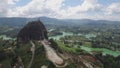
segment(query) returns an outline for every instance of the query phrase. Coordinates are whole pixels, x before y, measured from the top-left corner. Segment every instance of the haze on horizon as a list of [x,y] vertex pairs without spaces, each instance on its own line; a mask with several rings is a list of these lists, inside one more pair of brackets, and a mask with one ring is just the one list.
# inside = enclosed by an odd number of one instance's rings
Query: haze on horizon
[[0,17],[37,17],[44,16],[53,18],[68,19],[85,19],[83,18],[90,19],[96,19],[109,20],[113,20],[120,21],[119,16],[120,18],[120,0],[0,0]]

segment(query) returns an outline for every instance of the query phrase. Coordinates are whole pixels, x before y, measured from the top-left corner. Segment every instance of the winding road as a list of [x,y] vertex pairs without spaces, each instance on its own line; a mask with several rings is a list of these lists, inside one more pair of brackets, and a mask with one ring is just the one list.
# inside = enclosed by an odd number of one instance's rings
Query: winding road
[[32,56],[32,57],[29,64],[27,68],[31,68],[34,58],[35,54],[35,45],[31,40],[30,42],[32,46],[31,48]]

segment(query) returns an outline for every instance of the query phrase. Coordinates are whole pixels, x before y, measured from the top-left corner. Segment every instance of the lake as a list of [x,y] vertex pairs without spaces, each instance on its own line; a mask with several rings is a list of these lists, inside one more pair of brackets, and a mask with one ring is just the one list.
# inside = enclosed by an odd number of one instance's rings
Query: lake
[[98,51],[102,52],[103,55],[109,54],[107,55],[114,55],[112,56],[116,57],[120,55],[120,51],[114,51],[104,48],[95,48],[82,46],[80,48],[84,50],[89,52],[94,51]]
[[[89,47],[81,46],[81,50],[82,49],[89,52],[94,51],[101,51],[103,55],[109,54],[110,55],[114,55],[112,56],[116,57],[120,55],[120,51],[114,51],[104,48],[95,48]],[[75,35],[73,33],[69,32],[61,32],[64,34],[60,35],[48,37],[56,40],[58,40],[63,37],[68,36],[70,36]],[[80,34],[76,34],[80,36],[81,34],[81,36],[85,36],[87,39],[91,40],[91,37],[96,37],[96,35],[94,34],[85,34],[85,35],[78,33]]]
[[[94,51],[102,51],[102,54],[105,55],[107,54],[112,55],[115,57],[119,56],[120,55],[120,51],[114,51],[104,48],[95,48],[82,46],[80,48],[84,50],[89,52]],[[63,32],[63,35],[59,35],[50,37],[48,38],[52,38],[56,40],[58,40],[62,37],[75,35],[73,33],[67,32]],[[2,38],[4,40],[15,40],[15,37],[14,39],[10,37],[8,37],[5,35],[1,35],[0,38]],[[84,36],[89,39],[89,38],[93,37],[97,37],[96,36],[91,34],[88,34]],[[83,34],[78,34],[81,35]]]
[[62,32],[63,34],[62,35],[50,36],[49,39],[60,40],[60,38],[67,36],[74,36],[72,35],[84,36],[88,39],[90,40],[91,37],[96,37],[96,35],[94,34],[86,34],[84,35],[80,33],[76,34],[75,34],[71,32]]
[[0,38],[4,40],[15,40],[17,38],[12,38],[5,35],[0,35]]

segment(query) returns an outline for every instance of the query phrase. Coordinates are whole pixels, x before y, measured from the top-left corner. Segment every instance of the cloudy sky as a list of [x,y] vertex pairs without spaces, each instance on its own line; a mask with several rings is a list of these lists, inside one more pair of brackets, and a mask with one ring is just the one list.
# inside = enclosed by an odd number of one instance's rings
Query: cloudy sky
[[45,16],[54,18],[71,19],[81,19],[85,18],[90,19],[97,19],[114,20],[119,20],[120,22],[120,0],[0,0],[0,17],[36,17]]

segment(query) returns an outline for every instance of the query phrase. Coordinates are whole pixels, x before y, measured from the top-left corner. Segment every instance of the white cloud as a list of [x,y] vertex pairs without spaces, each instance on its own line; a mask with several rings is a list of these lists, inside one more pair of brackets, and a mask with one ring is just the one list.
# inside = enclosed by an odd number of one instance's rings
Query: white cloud
[[12,6],[12,5],[16,4],[14,3],[20,1],[18,0],[0,0],[0,17],[2,17],[9,16],[7,14],[9,10]]
[[100,4],[97,3],[97,0],[83,0],[85,1],[81,4],[77,6],[73,7],[67,6],[69,8],[63,9],[61,8],[63,5],[64,0],[40,0],[42,1],[38,0],[33,0],[28,4],[27,5],[20,7],[15,7],[17,8],[13,9],[15,11],[16,9],[16,12],[13,12],[11,9],[10,12],[11,14],[8,16],[25,16],[30,17],[41,16],[45,15],[43,16],[57,17],[59,18],[60,17],[64,18],[69,17],[73,15],[73,16],[78,15],[84,15],[82,14],[90,10],[95,10],[101,8]]
[[[90,11],[94,11],[98,10],[101,11],[103,7],[101,6],[103,5],[98,4],[97,0],[84,0],[83,3],[77,6],[72,7],[68,7],[68,9],[64,10],[61,11],[63,15],[63,17],[70,17],[75,18],[73,17],[77,18],[75,17],[79,18],[82,16],[83,17],[87,16],[85,17],[87,18],[88,17],[86,13],[88,13]],[[78,17],[78,16],[79,16],[80,17]]]
[[9,3],[7,4],[12,4],[12,5],[16,3],[14,2],[19,2],[21,0],[5,0]]
[[5,16],[6,16],[8,9],[8,5],[9,7],[8,2],[7,0],[0,0],[0,17]]
[[11,16],[24,16],[22,17],[26,16],[24,17],[30,17],[43,16],[43,15],[48,16],[52,16],[50,15],[55,16],[58,14],[57,11],[60,11],[61,5],[64,0],[32,0],[31,2],[24,6],[18,7],[15,8],[9,11],[9,13],[12,13],[8,15]]
[[116,13],[120,13],[120,8],[118,8],[120,5],[120,3],[115,3],[111,4],[108,6],[103,5],[99,3],[98,4],[98,0],[81,0],[84,1],[80,4],[76,6],[72,6],[66,5],[65,7],[67,8],[63,8],[64,4],[65,5],[64,1],[66,0],[32,0],[27,4],[23,6],[15,6],[16,2],[18,2],[21,0],[0,0],[0,6],[2,6],[4,7],[0,7],[0,16],[3,17],[1,16],[5,17],[3,16],[12,17],[34,17],[45,16],[59,18],[76,18],[74,19],[79,18],[77,19],[82,18],[99,19],[107,19],[111,20],[112,17],[114,17],[114,20],[119,20],[120,14],[116,14]]
[[119,6],[120,8],[120,3],[112,3],[112,4],[108,6],[106,10],[106,14],[114,14],[115,13],[120,14],[120,10]]

